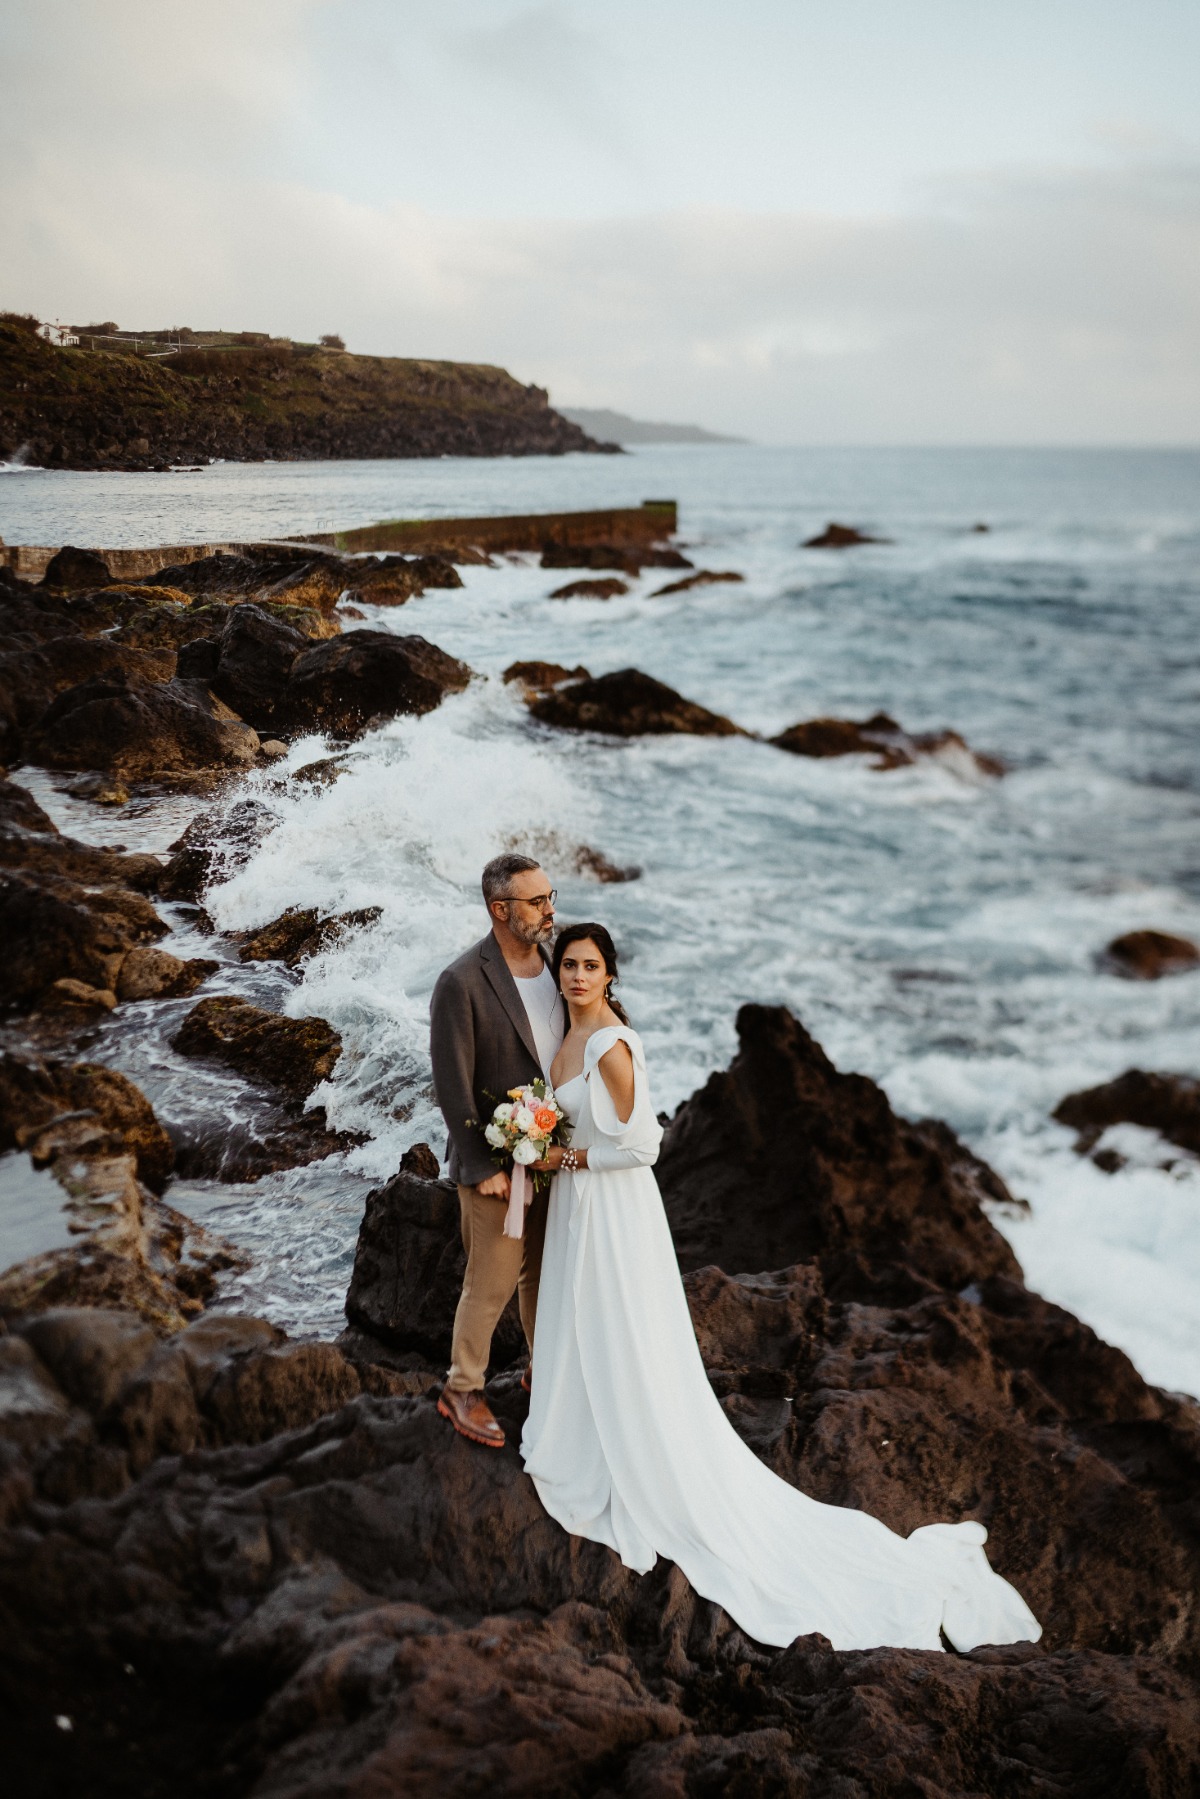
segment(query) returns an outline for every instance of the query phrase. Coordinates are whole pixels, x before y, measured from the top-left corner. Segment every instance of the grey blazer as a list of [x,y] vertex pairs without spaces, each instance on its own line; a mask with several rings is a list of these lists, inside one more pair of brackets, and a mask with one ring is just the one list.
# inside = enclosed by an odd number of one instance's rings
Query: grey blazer
[[[513,1086],[542,1076],[529,1018],[499,946],[491,932],[451,964],[438,978],[431,1000],[431,1055],[435,1096],[448,1130],[448,1170],[451,1180],[474,1186],[498,1171],[482,1132],[495,1107]],[[540,949],[544,961],[550,962],[544,948]]]

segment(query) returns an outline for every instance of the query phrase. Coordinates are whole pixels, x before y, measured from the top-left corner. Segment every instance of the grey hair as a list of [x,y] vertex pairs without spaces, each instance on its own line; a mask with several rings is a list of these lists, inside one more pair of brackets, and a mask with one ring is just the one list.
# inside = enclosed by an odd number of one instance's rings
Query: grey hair
[[490,905],[493,901],[512,897],[508,890],[512,877],[520,873],[538,869],[542,866],[538,860],[519,854],[509,853],[495,857],[488,862],[483,870],[481,884],[485,904]]

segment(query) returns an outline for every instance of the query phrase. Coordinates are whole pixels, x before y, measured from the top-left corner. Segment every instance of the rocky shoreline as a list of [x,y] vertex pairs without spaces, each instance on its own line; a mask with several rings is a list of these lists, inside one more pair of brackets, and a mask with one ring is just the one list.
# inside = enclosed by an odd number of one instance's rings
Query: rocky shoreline
[[[206,885],[259,827],[252,805],[193,820],[165,861],[66,837],[19,780],[0,780],[0,907],[6,938],[0,1028],[0,1155],[22,1177],[35,1249],[0,1274],[0,1695],[12,1789],[22,1795],[475,1793],[860,1795],[1125,1794],[1172,1799],[1200,1779],[1200,1407],[1145,1383],[1124,1355],[1029,1289],[988,1213],[1020,1203],[944,1124],[901,1120],[872,1081],[837,1070],[785,1009],[744,1007],[737,1055],[670,1120],[658,1172],[709,1377],[733,1424],[775,1470],[824,1501],[865,1507],[902,1532],[941,1518],[982,1518],[994,1565],[1018,1586],[1046,1627],[1042,1644],[956,1656],[886,1650],[839,1655],[819,1636],[765,1652],[665,1565],[639,1580],[598,1547],[569,1539],[542,1515],[513,1447],[485,1458],[454,1437],[434,1412],[461,1270],[454,1196],[423,1145],[368,1199],[338,1342],[289,1341],[273,1322],[209,1309],[240,1253],[170,1207],[171,1178],[212,1152],[169,1135],[134,1082],[89,1056],[107,1019],[142,1001],[178,1005],[177,1052],[252,1082],[268,1122],[217,1179],[305,1162],[343,1144],[305,1100],[341,1054],[336,1031],[206,989],[217,961],[171,951],[173,917],[203,920]],[[343,744],[381,718],[432,710],[472,672],[421,637],[340,627],[355,598],[391,604],[459,577],[446,559],[350,561],[298,551],[205,559],[126,585],[67,553],[36,589],[0,574],[0,691],[7,767],[39,766],[115,817],[130,794],[216,795],[308,730]],[[526,664],[509,671],[546,728],[745,734],[635,669],[606,676]],[[1090,1154],[1108,1121],[1145,1120],[1193,1147],[1196,1083],[1134,1071],[1059,1108]],[[240,966],[273,960],[294,969],[334,934],[371,928],[370,916],[289,912],[234,946]],[[881,716],[798,753],[873,752],[884,770],[938,750]],[[488,1398],[515,1440],[524,1408],[520,1330],[509,1317],[498,1332]],[[598,879],[632,878],[582,846]],[[290,778],[337,779],[337,755]]]

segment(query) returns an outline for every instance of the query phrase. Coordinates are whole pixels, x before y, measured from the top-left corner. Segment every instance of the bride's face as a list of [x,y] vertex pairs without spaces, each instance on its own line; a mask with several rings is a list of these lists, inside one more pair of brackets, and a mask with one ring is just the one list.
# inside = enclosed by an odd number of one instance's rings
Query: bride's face
[[575,1007],[586,1008],[602,1001],[608,977],[605,962],[597,945],[590,938],[570,943],[564,952],[560,966],[560,988],[569,1003]]

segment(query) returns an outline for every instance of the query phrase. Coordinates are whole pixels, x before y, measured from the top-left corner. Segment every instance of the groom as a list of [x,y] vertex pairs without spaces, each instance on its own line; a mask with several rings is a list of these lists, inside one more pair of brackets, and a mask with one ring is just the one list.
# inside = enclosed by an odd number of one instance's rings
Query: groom
[[509,1174],[496,1170],[482,1129],[511,1088],[548,1074],[565,1034],[564,1010],[550,969],[546,947],[553,931],[555,894],[541,866],[529,857],[511,854],[493,858],[482,872],[482,888],[491,928],[487,935],[441,973],[431,1000],[431,1052],[435,1093],[448,1130],[448,1172],[457,1184],[467,1269],[453,1327],[450,1371],[437,1408],[466,1439],[490,1447],[504,1447],[504,1433],[483,1395],[493,1331],[514,1290],[518,1290],[521,1321],[532,1354],[548,1196],[537,1196],[527,1211],[523,1239],[505,1237],[502,1228],[510,1191]]

